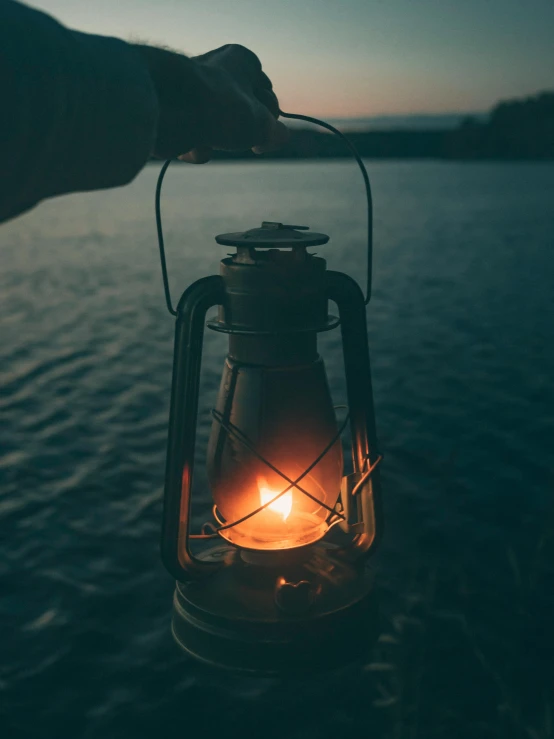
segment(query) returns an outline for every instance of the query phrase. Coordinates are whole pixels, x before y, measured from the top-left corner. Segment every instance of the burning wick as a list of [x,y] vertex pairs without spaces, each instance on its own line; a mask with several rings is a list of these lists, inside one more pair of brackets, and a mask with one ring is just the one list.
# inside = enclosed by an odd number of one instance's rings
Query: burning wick
[[285,522],[290,514],[292,507],[292,490],[289,490],[278,498],[275,497],[280,494],[279,493],[267,487],[264,479],[258,479],[258,485],[260,493],[260,500],[262,505],[269,503],[265,509],[280,515]]

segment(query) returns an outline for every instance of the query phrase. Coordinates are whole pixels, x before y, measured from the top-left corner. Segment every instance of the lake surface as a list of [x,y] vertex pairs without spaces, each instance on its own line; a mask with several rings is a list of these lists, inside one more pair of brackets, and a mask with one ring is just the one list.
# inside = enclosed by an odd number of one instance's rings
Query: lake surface
[[[301,739],[357,735],[379,737],[553,737],[554,672],[554,164],[368,162],[375,201],[374,295],[368,314],[378,424],[385,460],[382,471],[387,532],[374,564],[383,610],[383,634],[370,664],[302,681],[243,678],[211,670],[178,653],[169,632],[173,583],[159,562],[158,545],[172,358],[173,320],[165,310],[157,251],[152,198],[159,167],[150,166],[125,189],[56,199],[0,229],[1,302],[0,543],[0,735],[6,739],[129,738],[203,735]],[[217,233],[257,227],[263,219],[303,224],[331,235],[331,242],[317,250],[333,268],[361,278],[365,269],[363,188],[353,163],[226,163],[169,169],[162,204],[174,302],[190,281],[216,272],[224,250],[212,240]],[[198,445],[196,525],[207,519],[210,510],[202,459],[225,350],[225,337],[207,331]],[[338,332],[330,332],[319,341],[336,403],[345,400]]]

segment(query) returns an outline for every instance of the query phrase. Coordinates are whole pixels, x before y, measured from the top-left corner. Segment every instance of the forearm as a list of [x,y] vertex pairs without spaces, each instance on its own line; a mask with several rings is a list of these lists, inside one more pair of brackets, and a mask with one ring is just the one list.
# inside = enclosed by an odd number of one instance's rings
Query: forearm
[[45,198],[70,192],[106,188],[126,184],[136,175],[150,156],[173,157],[184,153],[186,160],[196,163],[208,161],[214,149],[268,151],[285,143],[288,129],[278,121],[278,100],[256,54],[242,46],[229,44],[192,59],[165,50],[68,30],[45,14],[10,0],[0,0],[0,174],[0,221],[13,217]]
[[205,111],[209,106],[209,91],[195,62],[183,55],[172,52],[162,48],[139,44],[133,47],[141,56],[147,66],[156,91],[159,111],[156,136],[152,153],[158,158],[168,159],[188,151],[202,142],[206,121]]
[[46,197],[74,191],[98,189],[126,184],[138,173],[155,148],[159,113],[158,95],[147,64],[141,52],[132,46],[116,39],[84,34],[68,30],[44,14],[10,1],[0,3],[0,71],[2,82],[2,116],[0,126],[0,221],[25,210]]

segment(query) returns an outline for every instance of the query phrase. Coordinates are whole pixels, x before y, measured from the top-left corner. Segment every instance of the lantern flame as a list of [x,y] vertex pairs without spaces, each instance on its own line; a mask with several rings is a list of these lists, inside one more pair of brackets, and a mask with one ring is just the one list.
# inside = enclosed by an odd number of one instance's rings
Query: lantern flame
[[269,503],[264,510],[268,510],[281,516],[285,522],[292,510],[292,490],[290,490],[276,498],[279,494],[279,491],[274,491],[267,487],[266,481],[261,478],[258,480],[258,484],[260,495],[261,506]]

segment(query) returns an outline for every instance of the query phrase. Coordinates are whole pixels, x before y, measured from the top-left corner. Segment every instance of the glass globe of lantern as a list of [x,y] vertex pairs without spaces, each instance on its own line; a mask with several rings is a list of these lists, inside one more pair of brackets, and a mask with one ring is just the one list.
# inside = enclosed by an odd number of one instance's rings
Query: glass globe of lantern
[[[343,455],[323,361],[318,358],[308,364],[276,367],[242,366],[227,358],[216,409],[219,413],[214,421],[208,448],[208,475],[214,501],[223,524],[219,535],[241,548],[265,550],[287,549],[308,545],[322,538],[328,530],[327,521],[339,495],[343,465]],[[229,433],[229,429],[240,429],[240,434]],[[316,462],[334,437],[334,442]],[[225,413],[228,423],[219,421]]]

